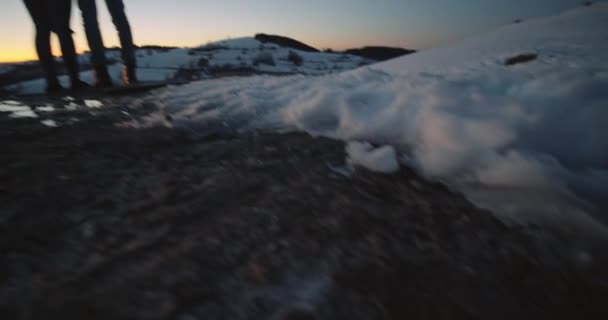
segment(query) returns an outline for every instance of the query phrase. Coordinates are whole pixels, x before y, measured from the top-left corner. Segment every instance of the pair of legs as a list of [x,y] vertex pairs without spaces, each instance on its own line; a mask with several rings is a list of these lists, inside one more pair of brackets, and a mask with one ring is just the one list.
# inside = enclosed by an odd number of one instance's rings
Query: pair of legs
[[[96,84],[102,86],[111,85],[110,79],[107,73],[107,63],[105,55],[105,50],[98,22],[96,0],[77,0],[82,14],[86,36],[91,52],[91,61],[94,67],[96,74]],[[135,51],[132,34],[129,22],[125,12],[124,4],[122,0],[105,0],[113,22],[118,32],[122,50],[122,59],[125,66],[123,73],[123,81],[127,83],[136,82],[135,70],[136,62]]]
[[83,82],[79,80],[79,70],[76,52],[71,30],[69,24],[71,9],[71,0],[23,0],[35,24],[36,34],[35,38],[36,48],[40,63],[44,71],[47,84],[47,92],[53,92],[60,91],[62,88],[57,78],[57,73],[54,58],[51,51],[51,32],[56,33],[59,39],[63,56],[64,63],[69,75],[73,89],[79,89],[86,86]]

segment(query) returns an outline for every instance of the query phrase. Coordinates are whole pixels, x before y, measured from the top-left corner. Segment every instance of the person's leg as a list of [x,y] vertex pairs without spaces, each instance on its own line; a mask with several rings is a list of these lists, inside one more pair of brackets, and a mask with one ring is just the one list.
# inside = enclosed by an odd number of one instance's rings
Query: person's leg
[[43,70],[47,84],[46,92],[55,92],[62,89],[57,78],[57,74],[54,59],[52,55],[50,42],[51,30],[47,12],[46,4],[44,0],[24,0],[27,9],[33,19],[36,31],[35,42],[36,49],[40,64]]
[[91,63],[95,66],[105,66],[106,64],[105,49],[99,26],[98,20],[97,9],[95,0],[77,0],[82,14],[83,23],[87,40],[91,53]]
[[87,86],[85,83],[80,80],[79,67],[77,56],[70,26],[71,4],[71,0],[53,0],[53,7],[51,12],[50,12],[53,18],[52,24],[52,28],[59,38],[64,62],[70,78],[72,89],[81,89]]
[[122,57],[124,65],[122,76],[123,82],[128,84],[137,82],[136,71],[136,62],[135,49],[130,25],[125,12],[124,4],[122,0],[106,0],[106,3],[114,24],[118,32],[122,50]]
[[114,24],[118,32],[122,50],[122,58],[125,65],[135,65],[136,63],[133,40],[131,29],[128,19],[125,13],[125,8],[122,0],[106,0],[106,3]]
[[107,63],[105,55],[105,49],[99,26],[98,20],[97,9],[95,0],[78,0],[79,7],[81,11],[85,32],[91,53],[91,62],[95,75],[94,86],[103,88],[112,86],[112,82],[107,70]]

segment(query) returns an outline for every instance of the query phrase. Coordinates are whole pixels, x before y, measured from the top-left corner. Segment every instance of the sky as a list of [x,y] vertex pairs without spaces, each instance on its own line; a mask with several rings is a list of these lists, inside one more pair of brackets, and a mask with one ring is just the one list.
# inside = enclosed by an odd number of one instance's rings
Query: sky
[[[395,46],[414,49],[423,49],[440,45],[495,28],[518,18],[522,19],[557,14],[571,7],[580,6],[581,0],[344,0],[131,0],[124,0],[137,45],[153,44],[185,47],[200,45],[212,41],[253,35],[260,32],[288,36],[321,49],[330,48],[338,50],[367,45]],[[0,4],[0,62],[31,60],[35,58],[33,38],[34,32],[33,25],[21,0],[2,0]],[[103,0],[97,0],[101,27],[106,46],[118,46],[117,36]],[[72,22],[77,48],[81,52],[87,49],[78,6],[72,7]],[[53,47],[58,47],[56,40]]]

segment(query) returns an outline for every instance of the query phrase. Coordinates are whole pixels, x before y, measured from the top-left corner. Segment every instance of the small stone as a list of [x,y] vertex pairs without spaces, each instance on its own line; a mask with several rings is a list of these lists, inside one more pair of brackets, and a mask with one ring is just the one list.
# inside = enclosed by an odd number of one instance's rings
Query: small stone
[[86,239],[90,239],[94,237],[95,233],[95,226],[90,223],[87,222],[82,225],[82,229],[81,230],[82,236]]
[[277,250],[278,248],[277,244],[271,243],[267,245],[266,250],[269,252],[273,252]]
[[464,265],[463,267],[463,271],[468,274],[471,275],[475,275],[476,273],[474,269],[469,265]]
[[198,320],[198,318],[190,314],[181,314],[176,317],[176,320]]
[[410,180],[410,184],[414,189],[418,190],[422,190],[422,186],[419,181],[414,180]]
[[280,311],[270,319],[275,320],[313,320],[317,319],[312,308],[308,306],[290,306]]
[[215,237],[210,236],[205,239],[205,244],[208,246],[213,247],[217,247],[221,245],[222,244],[221,240]]
[[248,265],[242,273],[242,276],[248,281],[259,284],[265,283],[267,279],[267,274],[268,270],[263,266],[257,262],[253,262]]
[[584,268],[588,268],[589,267],[593,264],[593,257],[590,253],[586,251],[581,250],[575,253],[575,259],[577,266]]

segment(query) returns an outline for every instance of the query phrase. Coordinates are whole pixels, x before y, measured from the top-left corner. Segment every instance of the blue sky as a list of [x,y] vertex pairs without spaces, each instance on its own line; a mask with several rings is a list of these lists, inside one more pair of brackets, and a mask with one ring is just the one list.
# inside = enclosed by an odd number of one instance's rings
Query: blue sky
[[[574,0],[318,0],[125,0],[137,44],[157,44],[183,46],[191,46],[229,37],[250,36],[258,32],[272,33],[293,37],[317,47],[340,49],[365,45],[385,45],[421,49],[452,41],[502,25],[516,19],[555,14],[579,5],[582,1]],[[0,61],[33,59],[33,27],[21,0],[5,0],[0,3]],[[109,47],[118,43],[103,0],[98,0],[104,37]],[[72,23],[78,47],[81,51],[86,49],[78,8],[74,5]]]

